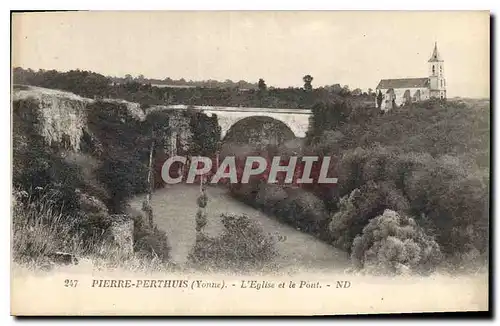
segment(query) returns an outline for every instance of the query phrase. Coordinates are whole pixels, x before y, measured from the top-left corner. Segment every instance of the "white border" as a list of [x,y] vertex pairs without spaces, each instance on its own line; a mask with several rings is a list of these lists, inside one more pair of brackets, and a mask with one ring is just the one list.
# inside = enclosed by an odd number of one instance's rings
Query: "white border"
[[[499,11],[499,1],[487,0],[438,2],[434,0],[422,0],[413,2],[392,0],[374,0],[333,2],[310,0],[289,0],[281,2],[271,2],[267,0],[235,1],[207,0],[186,0],[171,2],[145,0],[130,2],[125,1],[81,0],[66,1],[60,0],[30,1],[26,0],[22,1],[1,1],[1,27],[0,34],[3,46],[1,71],[1,99],[0,122],[2,123],[0,140],[2,156],[1,160],[2,170],[0,206],[2,223],[0,230],[3,243],[0,251],[3,263],[2,273],[3,285],[10,284],[9,272],[10,268],[10,209],[10,139],[11,135],[10,122],[10,10],[118,10],[490,10],[495,17]],[[16,321],[10,316],[10,287],[2,286],[1,310],[0,325],[12,325]],[[497,190],[492,201],[497,203],[492,219],[498,215],[499,192]],[[82,323],[102,324],[104,320],[86,320]],[[495,136],[495,152],[499,151],[500,141]],[[64,320],[63,324],[74,324],[78,320]],[[53,320],[42,320],[38,323],[50,325]],[[495,113],[495,125],[499,126],[499,114]],[[494,235],[498,235],[499,221],[495,225]],[[494,34],[494,42],[498,45],[498,34]],[[498,94],[498,84],[495,84],[494,94]],[[257,320],[260,325],[269,323],[267,321]],[[378,321],[374,319],[367,322],[372,323]],[[495,185],[498,190],[498,184],[495,179]],[[495,258],[498,263],[498,252]],[[286,320],[287,324],[294,322]],[[133,320],[134,325],[139,321]],[[467,320],[468,324],[474,322]],[[495,308],[499,307],[496,302]],[[209,321],[214,323],[220,321]]]
[[495,1],[491,0],[459,1],[452,2],[425,0],[408,2],[385,0],[374,1],[368,0],[346,1],[334,3],[328,1],[308,0],[310,1],[290,0],[285,2],[264,0],[243,1],[232,1],[214,0],[210,1],[198,0],[190,0],[171,2],[152,0],[142,0],[138,2],[128,2],[118,3],[114,1],[90,0],[86,1],[78,0],[69,2],[62,0],[47,0],[42,2],[34,0],[13,1],[8,7],[11,9],[30,10],[64,9],[69,10],[489,10],[494,7]]

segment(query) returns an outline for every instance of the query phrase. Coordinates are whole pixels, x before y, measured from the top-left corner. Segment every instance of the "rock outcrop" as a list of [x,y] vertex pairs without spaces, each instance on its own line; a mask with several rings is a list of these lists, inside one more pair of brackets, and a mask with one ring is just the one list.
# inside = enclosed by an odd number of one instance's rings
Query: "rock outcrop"
[[91,105],[96,104],[103,110],[112,111],[118,106],[124,106],[131,119],[138,121],[144,121],[145,115],[138,103],[133,103],[117,99],[111,99],[95,100],[81,97],[72,93],[63,91],[32,86],[18,85],[14,85],[12,96],[13,103],[14,123],[23,124],[23,131],[30,131],[43,138],[49,147],[55,147],[62,150],[80,151],[83,138],[88,128],[89,111],[93,108]]

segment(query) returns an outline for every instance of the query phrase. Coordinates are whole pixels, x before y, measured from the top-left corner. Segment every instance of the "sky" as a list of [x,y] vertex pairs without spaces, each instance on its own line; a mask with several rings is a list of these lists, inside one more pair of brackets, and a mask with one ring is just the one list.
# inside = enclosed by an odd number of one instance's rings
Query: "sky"
[[490,97],[490,76],[489,13],[485,11],[467,12],[397,12],[281,11],[161,12],[111,12],[97,11],[90,12],[28,13],[14,14],[12,24],[12,65],[25,68],[67,70],[75,69],[90,70],[109,76],[143,75],[149,78],[199,80],[209,79],[257,82],[262,77],[270,87],[303,86],[302,77],[307,74],[313,76],[313,87],[336,84],[347,85],[351,88],[375,89],[380,79],[429,76],[428,61],[436,41],[444,63],[448,97]]

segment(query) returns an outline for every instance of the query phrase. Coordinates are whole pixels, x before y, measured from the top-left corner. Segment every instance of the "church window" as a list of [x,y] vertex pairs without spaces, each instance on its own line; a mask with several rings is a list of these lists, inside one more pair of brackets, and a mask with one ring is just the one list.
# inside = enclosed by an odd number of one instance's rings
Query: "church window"
[[443,71],[442,66],[440,66],[440,72],[442,75]]
[[435,74],[435,67],[433,64],[432,69],[432,73]]

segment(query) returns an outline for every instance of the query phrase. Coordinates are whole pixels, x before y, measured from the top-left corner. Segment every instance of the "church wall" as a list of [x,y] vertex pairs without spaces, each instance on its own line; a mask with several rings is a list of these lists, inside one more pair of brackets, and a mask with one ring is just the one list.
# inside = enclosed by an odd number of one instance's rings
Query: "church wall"
[[439,90],[431,90],[430,93],[430,97],[435,98],[446,98],[446,90],[441,90],[437,89]]
[[431,77],[430,80],[430,89],[436,90],[434,89],[439,89],[439,84],[438,86],[439,79],[436,77]]
[[[412,101],[421,101],[426,100],[430,98],[430,93],[428,88],[395,88],[394,91],[395,102],[397,106],[401,106],[404,102],[404,94],[406,90],[410,90],[410,93],[412,97]],[[388,89],[380,89],[384,97],[382,102],[381,109],[385,111],[392,109],[392,94],[387,94]],[[414,99],[418,90],[420,90],[420,99]],[[378,88],[376,91],[378,95]]]
[[430,90],[427,88],[422,88],[421,91],[421,99],[419,100],[428,100],[430,97]]

